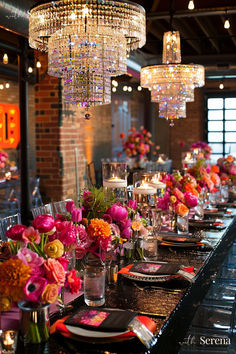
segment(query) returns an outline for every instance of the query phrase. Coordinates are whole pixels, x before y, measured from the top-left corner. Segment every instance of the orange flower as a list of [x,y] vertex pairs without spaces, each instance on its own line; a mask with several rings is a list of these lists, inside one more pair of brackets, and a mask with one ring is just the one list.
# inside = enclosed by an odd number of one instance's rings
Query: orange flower
[[187,193],[188,192],[189,192],[198,197],[198,195],[199,195],[197,191],[191,184],[187,183],[184,185],[184,188]]
[[54,284],[47,284],[41,296],[42,302],[45,303],[53,303],[57,300],[58,294],[58,289],[59,289],[58,285]]
[[120,132],[120,137],[122,140],[125,136],[125,133],[123,132],[121,134]]
[[88,227],[88,233],[89,237],[94,238],[100,237],[106,239],[104,238],[108,238],[111,234],[111,230],[109,224],[105,221],[101,219],[95,218],[96,219],[92,219],[89,226]]
[[189,211],[189,210],[186,205],[182,203],[178,203],[178,204],[175,209],[175,211],[178,215],[183,216],[185,216]]
[[232,155],[228,155],[226,158],[227,161],[231,163],[232,162],[235,160],[233,156]]
[[132,224],[132,229],[135,231],[140,231],[142,226],[142,222],[140,221],[134,221]]
[[170,198],[170,201],[173,205],[177,200],[177,199],[173,194]]
[[215,173],[219,173],[219,167],[216,165],[212,165],[211,170],[211,171]]
[[10,259],[0,264],[0,292],[3,296],[10,297],[16,302],[24,298],[24,293],[23,289],[25,285],[27,280],[31,274],[31,268],[23,263],[20,259]]

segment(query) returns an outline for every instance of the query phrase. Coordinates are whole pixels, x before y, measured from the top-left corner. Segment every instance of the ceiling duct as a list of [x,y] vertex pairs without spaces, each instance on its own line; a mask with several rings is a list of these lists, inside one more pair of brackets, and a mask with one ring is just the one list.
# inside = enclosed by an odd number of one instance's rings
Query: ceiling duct
[[30,8],[34,5],[36,1],[32,0],[0,0],[0,27],[18,34],[24,36],[28,36],[28,12]]

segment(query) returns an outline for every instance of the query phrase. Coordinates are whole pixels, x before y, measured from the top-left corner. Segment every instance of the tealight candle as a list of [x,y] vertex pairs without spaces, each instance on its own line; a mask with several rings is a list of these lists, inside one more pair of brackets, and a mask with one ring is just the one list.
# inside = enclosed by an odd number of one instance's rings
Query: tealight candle
[[158,189],[162,189],[166,188],[166,184],[163,183],[159,181],[160,176],[159,174],[155,174],[152,178],[150,182],[149,181],[149,185],[150,185],[155,188]]
[[133,192],[137,194],[148,195],[152,195],[157,193],[157,189],[152,186],[151,187],[148,183],[142,182],[140,186],[133,189]]
[[103,180],[103,186],[107,188],[122,188],[127,187],[127,180],[123,179],[120,178],[116,176],[113,176],[108,179]]
[[157,161],[157,163],[164,163],[165,162],[161,156],[160,155]]

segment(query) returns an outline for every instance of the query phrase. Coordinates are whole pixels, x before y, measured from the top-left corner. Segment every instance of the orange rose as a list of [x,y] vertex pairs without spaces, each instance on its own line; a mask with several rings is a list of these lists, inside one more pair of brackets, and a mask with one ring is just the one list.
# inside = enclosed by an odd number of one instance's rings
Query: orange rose
[[45,303],[54,303],[57,299],[58,295],[58,291],[59,287],[55,284],[47,284],[41,296],[42,302]]
[[60,262],[55,259],[49,258],[44,264],[46,275],[49,281],[51,281],[55,283],[59,286],[63,286],[65,282],[65,271],[63,267]]
[[219,167],[217,165],[213,165],[211,168],[211,171],[215,173],[219,173]]
[[183,216],[185,216],[189,211],[189,210],[186,205],[182,203],[178,203],[178,204],[175,209],[175,211],[178,215]]
[[189,192],[194,195],[198,197],[198,195],[199,195],[197,191],[191,184],[187,183],[186,185],[185,183],[184,190],[187,192]]

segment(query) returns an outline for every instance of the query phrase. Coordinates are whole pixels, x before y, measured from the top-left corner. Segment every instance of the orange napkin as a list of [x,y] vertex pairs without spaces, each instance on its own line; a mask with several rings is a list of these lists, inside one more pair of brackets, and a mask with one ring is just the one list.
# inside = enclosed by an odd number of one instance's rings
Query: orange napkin
[[[62,334],[63,336],[74,339],[78,339],[76,335],[73,334],[69,331],[64,323],[67,318],[71,316],[66,316],[63,318],[58,320],[51,326],[50,331],[51,334],[58,332]],[[141,322],[153,333],[156,329],[157,325],[156,324],[153,320],[146,316],[137,316],[137,319]],[[116,338],[128,338],[136,336],[136,334],[130,331],[118,336],[113,336]]]

